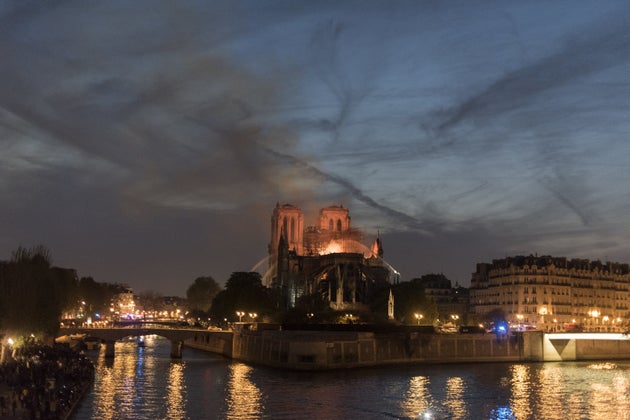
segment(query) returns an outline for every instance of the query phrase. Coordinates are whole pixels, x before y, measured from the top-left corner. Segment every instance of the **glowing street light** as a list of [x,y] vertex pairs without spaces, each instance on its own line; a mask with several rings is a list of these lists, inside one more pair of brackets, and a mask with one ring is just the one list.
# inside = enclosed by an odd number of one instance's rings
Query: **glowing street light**
[[236,314],[239,318],[239,322],[242,322],[242,318],[245,314],[245,312],[241,311],[236,311]]
[[420,325],[420,323],[423,318],[423,314],[419,313],[415,313],[414,315],[417,320],[417,324]]
[[[592,309],[594,310],[590,310],[586,313],[591,317],[590,321],[591,325],[594,325],[599,323],[598,321],[598,317],[602,314],[596,309]],[[597,327],[593,327],[591,328],[595,328]]]
[[545,320],[545,315],[549,314],[548,313],[548,311],[547,307],[544,307],[544,306],[540,308],[538,312],[541,317],[541,322],[543,325],[544,328]]
[[253,319],[251,320],[255,320],[257,318],[258,314],[256,313],[249,313],[249,317]]

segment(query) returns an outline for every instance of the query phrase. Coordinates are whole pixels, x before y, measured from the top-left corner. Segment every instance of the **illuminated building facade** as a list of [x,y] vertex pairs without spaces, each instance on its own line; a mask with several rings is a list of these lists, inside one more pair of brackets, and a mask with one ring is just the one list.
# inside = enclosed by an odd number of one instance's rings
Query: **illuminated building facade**
[[113,296],[110,309],[112,316],[116,319],[135,319],[136,316],[135,311],[136,307],[133,292],[129,289],[124,290],[124,291]]
[[630,266],[625,264],[546,256],[518,256],[495,260],[491,264],[485,263],[477,264],[476,272],[472,276],[470,292],[470,302],[472,310],[479,315],[498,309],[503,311],[512,327],[531,328],[548,331],[558,331],[580,329],[591,331],[623,331],[627,328],[630,314]]
[[369,248],[362,243],[362,235],[360,231],[351,227],[351,220],[348,209],[341,206],[330,206],[320,210],[317,225],[305,227],[304,216],[301,208],[287,204],[281,205],[277,204],[271,218],[271,240],[269,244],[269,256],[270,268],[263,280],[267,286],[281,290],[286,299],[287,306],[293,306],[296,299],[304,295],[319,294],[336,310],[364,309],[364,304],[374,290],[396,281],[398,273],[384,262],[382,245],[378,235]]

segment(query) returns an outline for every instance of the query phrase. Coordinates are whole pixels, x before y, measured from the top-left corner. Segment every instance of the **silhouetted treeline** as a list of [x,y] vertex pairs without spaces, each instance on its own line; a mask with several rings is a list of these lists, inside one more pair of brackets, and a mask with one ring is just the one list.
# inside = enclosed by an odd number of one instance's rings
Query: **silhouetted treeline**
[[76,270],[52,266],[50,251],[42,245],[29,248],[20,247],[12,253],[9,261],[0,261],[0,331],[49,336],[54,335],[58,330],[62,312],[76,309],[82,302],[86,303],[85,311],[98,312],[108,311],[112,296],[125,288],[121,285],[95,282],[91,277],[78,279]]
[[9,261],[0,263],[0,320],[0,327],[5,331],[13,331],[49,334],[53,334],[57,331],[62,310],[69,304],[77,285],[77,278],[75,270],[52,267],[49,251],[41,245],[28,249],[21,247],[14,251]]

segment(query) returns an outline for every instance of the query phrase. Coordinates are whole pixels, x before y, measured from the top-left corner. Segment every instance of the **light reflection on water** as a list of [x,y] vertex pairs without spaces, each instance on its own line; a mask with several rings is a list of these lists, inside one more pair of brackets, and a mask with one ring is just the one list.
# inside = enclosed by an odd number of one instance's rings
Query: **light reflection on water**
[[[184,402],[183,371],[182,366],[171,362],[167,353],[163,354],[163,348],[154,344],[161,342],[154,337],[146,337],[146,347],[139,347],[134,339],[115,343],[115,359],[105,359],[103,350],[99,353],[96,370],[96,378],[92,395],[94,399],[91,418],[108,419],[135,418],[164,418],[164,411],[168,418],[185,418]],[[165,368],[169,370],[168,375],[164,375]]]
[[94,389],[81,404],[75,418],[124,419],[256,419],[260,418],[307,419],[417,419],[429,411],[435,419],[607,419],[630,419],[630,362],[619,362],[615,364],[569,363],[424,365],[324,372],[290,372],[254,367],[185,348],[182,361],[171,361],[169,341],[158,338],[147,341],[145,348],[138,348],[134,341],[116,343],[116,357],[112,360],[104,359],[104,350],[95,358],[97,365]]
[[421,413],[429,411],[432,404],[431,397],[428,391],[429,379],[424,376],[417,376],[410,378],[408,390],[403,394],[403,398],[401,402],[401,407],[403,410],[404,417],[413,417]]
[[169,419],[185,418],[185,405],[186,391],[184,383],[184,364],[178,361],[170,363],[167,390],[167,415]]
[[531,384],[530,369],[530,365],[514,365],[511,369],[511,397],[510,402],[511,410],[517,419],[525,419],[530,418],[532,411],[531,403],[529,399],[531,394],[530,385]]
[[466,419],[468,416],[464,396],[465,387],[463,379],[460,377],[452,377],[447,379],[447,397],[444,404],[448,409],[450,413],[450,418],[454,420],[457,419]]
[[230,379],[228,385],[227,405],[228,409],[226,418],[231,419],[243,419],[254,418],[261,413],[261,392],[258,388],[249,378],[254,368],[244,364],[237,363],[230,365]]

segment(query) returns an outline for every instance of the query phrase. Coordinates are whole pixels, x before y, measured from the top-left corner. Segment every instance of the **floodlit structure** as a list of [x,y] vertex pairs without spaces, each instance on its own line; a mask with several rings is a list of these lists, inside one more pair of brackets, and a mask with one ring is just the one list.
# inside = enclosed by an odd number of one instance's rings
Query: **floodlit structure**
[[630,266],[625,264],[546,256],[530,256],[511,257],[495,260],[491,263],[478,263],[476,271],[472,276],[470,292],[470,304],[473,311],[479,314],[484,314],[496,309],[503,310],[513,328],[534,328],[547,331],[567,331],[576,330],[599,331],[625,331],[628,327],[630,311],[629,303],[630,295]]
[[363,236],[360,231],[351,227],[351,220],[348,209],[341,206],[324,207],[320,210],[317,225],[305,226],[303,211],[300,208],[289,204],[276,204],[271,219],[271,239],[269,245],[269,269],[263,280],[267,286],[281,290],[288,307],[293,306],[297,298],[305,295],[318,294],[328,302],[333,309],[340,310],[362,309],[370,294],[375,290],[398,281],[398,273],[383,260],[383,248],[378,234],[369,248],[362,243]]
[[135,319],[135,302],[133,293],[131,289],[127,289],[122,292],[115,295],[112,299],[110,310],[113,316],[117,319]]

